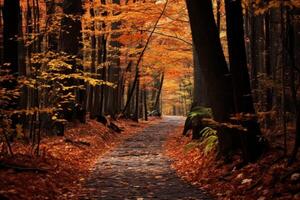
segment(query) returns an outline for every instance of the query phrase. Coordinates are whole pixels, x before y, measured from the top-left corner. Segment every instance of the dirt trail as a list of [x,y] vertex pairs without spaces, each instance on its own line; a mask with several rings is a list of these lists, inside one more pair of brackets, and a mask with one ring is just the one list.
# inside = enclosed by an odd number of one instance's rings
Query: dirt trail
[[170,160],[163,155],[163,145],[169,134],[173,134],[173,130],[179,125],[185,123],[182,117],[173,117],[167,116],[159,124],[153,125],[147,128],[135,136],[126,140],[118,147],[99,160],[91,176],[86,183],[86,189],[81,198],[82,199],[97,199],[112,200],[133,199],[137,200],[160,199],[170,200],[177,199],[197,199],[201,200],[210,199],[204,192],[181,180],[170,167]]

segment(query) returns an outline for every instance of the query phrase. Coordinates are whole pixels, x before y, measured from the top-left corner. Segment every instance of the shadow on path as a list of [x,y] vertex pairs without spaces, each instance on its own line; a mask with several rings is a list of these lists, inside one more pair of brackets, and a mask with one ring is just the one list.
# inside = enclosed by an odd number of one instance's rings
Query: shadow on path
[[133,199],[137,200],[160,199],[170,200],[175,199],[197,199],[201,200],[210,199],[204,192],[181,180],[170,167],[170,161],[163,154],[162,146],[166,140],[169,134],[173,134],[173,130],[180,125],[184,123],[184,118],[180,117],[166,116],[159,124],[153,125],[145,129],[140,133],[126,140],[118,147],[99,160],[91,176],[87,181],[85,191],[80,199],[103,199],[112,200]]

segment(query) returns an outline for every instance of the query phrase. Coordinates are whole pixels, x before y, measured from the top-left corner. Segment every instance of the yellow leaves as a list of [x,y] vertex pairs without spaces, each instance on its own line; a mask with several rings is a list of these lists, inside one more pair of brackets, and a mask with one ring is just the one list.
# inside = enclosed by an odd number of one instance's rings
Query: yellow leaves
[[27,86],[29,88],[34,88],[36,83],[36,80],[35,79],[31,79],[24,77],[22,77],[18,79],[18,83],[22,86]]
[[72,65],[68,64],[65,62],[59,59],[53,59],[49,61],[48,64],[48,69],[51,70],[56,71],[60,71],[68,69],[72,69]]
[[21,138],[24,134],[22,125],[21,124],[17,124],[16,126],[16,130],[17,138]]
[[23,109],[15,110],[12,112],[10,112],[10,115],[14,114],[18,114],[23,115],[21,114],[29,115],[33,115],[38,112],[41,114],[42,113],[53,113],[54,109],[54,108],[49,107],[41,108],[35,107],[33,107],[29,109]]
[[57,120],[57,116],[56,115],[52,116],[51,120],[52,119],[53,120]]

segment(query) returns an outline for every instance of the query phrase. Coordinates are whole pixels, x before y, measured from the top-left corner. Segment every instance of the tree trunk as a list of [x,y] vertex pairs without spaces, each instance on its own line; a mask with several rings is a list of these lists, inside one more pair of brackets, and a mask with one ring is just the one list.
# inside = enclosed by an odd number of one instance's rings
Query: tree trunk
[[[49,0],[51,1],[46,1],[46,11],[47,15],[50,19],[49,18],[47,26],[49,27],[53,26],[53,16],[55,13],[55,0]],[[58,48],[57,33],[54,33],[52,30],[48,35],[48,49],[51,51],[56,51]]]
[[162,90],[164,79],[164,72],[162,72],[162,74],[159,87],[156,98],[154,106],[154,109],[158,112],[158,116],[161,116],[162,112],[161,114],[162,110],[161,112],[160,99]]
[[64,0],[63,3],[63,13],[66,15],[71,15],[69,16],[64,16],[61,23],[62,27],[61,44],[61,50],[71,55],[79,55],[79,51],[81,50],[82,46],[82,36],[81,31],[82,29],[81,24],[81,20],[77,18],[82,17],[83,11],[82,4],[81,0]]
[[[241,0],[225,0],[227,32],[227,36],[229,53],[230,69],[232,76],[234,96],[234,105],[236,113],[244,113],[255,114],[255,111],[253,103],[248,72],[245,46],[244,41],[243,18]],[[257,147],[257,136],[261,134],[258,122],[257,123],[256,117],[252,119],[242,120],[240,123],[248,130],[244,137],[245,141],[243,142],[245,146],[245,159],[249,161],[255,160],[260,154]]]
[[[108,81],[113,83],[116,85],[116,89],[111,87],[107,88],[108,92],[108,97],[107,95],[108,101],[107,108],[107,113],[113,116],[120,112],[121,96],[120,78],[121,74],[120,59],[120,52],[119,48],[121,47],[121,43],[117,41],[118,37],[120,37],[120,33],[112,33],[111,36],[112,41],[110,41],[110,46],[113,48],[110,53],[112,55],[111,64],[108,69]],[[119,29],[121,25],[121,21],[116,21],[118,22],[113,22],[111,27],[112,31],[113,32]],[[113,0],[111,3],[120,5],[120,0]],[[119,13],[113,13],[116,17]]]
[[139,119],[139,110],[140,106],[139,108],[140,103],[139,105],[140,101],[140,75],[139,68],[135,69],[137,70],[136,74],[137,78],[136,84],[135,89],[136,87],[135,99],[136,97],[135,104],[135,112],[134,119],[137,123]]
[[[17,83],[16,77],[20,75],[19,64],[19,53],[18,49],[19,45],[18,44],[18,40],[21,35],[21,19],[20,0],[4,0],[3,13],[3,62],[4,66],[3,66],[2,70],[9,70],[8,73],[14,77],[10,80],[1,82],[1,86],[9,90],[13,90],[16,89]],[[11,97],[11,99],[7,108],[12,109],[16,109],[19,105],[19,97]]]
[[191,28],[192,32],[193,41],[195,46],[195,50],[199,59],[199,63],[201,67],[201,72],[203,73],[205,81],[208,87],[208,93],[215,120],[221,122],[228,121],[230,115],[233,111],[232,109],[233,105],[231,80],[225,59],[221,45],[218,32],[217,27],[215,23],[213,14],[212,9],[212,4],[211,0],[203,0],[199,1],[191,0],[186,0],[190,21]]
[[18,69],[18,54],[19,56],[18,47],[18,38],[21,29],[20,2],[19,0],[6,0],[4,1],[3,12],[3,42],[4,48],[3,63],[7,63],[7,67],[10,71],[11,74],[18,75],[19,70]]
[[143,97],[144,103],[143,101],[144,107],[144,111],[145,121],[148,121],[148,116],[147,101],[147,91],[145,87],[144,90],[144,99]]
[[290,165],[292,163],[296,160],[297,155],[300,145],[300,103],[298,99],[297,91],[297,87],[295,83],[296,77],[296,72],[299,75],[300,72],[296,65],[296,55],[295,51],[296,45],[295,47],[296,42],[295,38],[297,37],[296,34],[298,34],[297,29],[293,23],[293,16],[292,11],[288,9],[287,14],[287,34],[288,38],[287,43],[288,43],[287,48],[289,67],[290,87],[293,105],[294,111],[296,118],[295,122],[296,120],[295,140],[293,150],[289,161]]
[[200,66],[198,57],[196,52],[194,48],[193,54],[194,66],[194,78],[193,97],[193,102],[192,107],[197,106],[209,106],[207,92],[207,87],[204,80],[204,77],[201,71],[201,66]]

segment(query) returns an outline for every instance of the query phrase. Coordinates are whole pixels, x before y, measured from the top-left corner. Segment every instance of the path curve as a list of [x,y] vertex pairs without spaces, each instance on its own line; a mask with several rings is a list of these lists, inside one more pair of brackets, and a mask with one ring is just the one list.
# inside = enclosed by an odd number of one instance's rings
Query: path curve
[[204,192],[185,182],[176,175],[175,171],[170,168],[170,160],[163,155],[163,145],[169,135],[174,133],[175,128],[184,123],[184,118],[167,116],[158,124],[153,125],[145,129],[140,133],[126,140],[118,147],[99,160],[91,176],[88,180],[86,186],[86,191],[80,199],[97,199],[112,200],[133,199],[137,200],[160,199],[164,200],[183,199],[192,199],[203,200],[210,199]]

